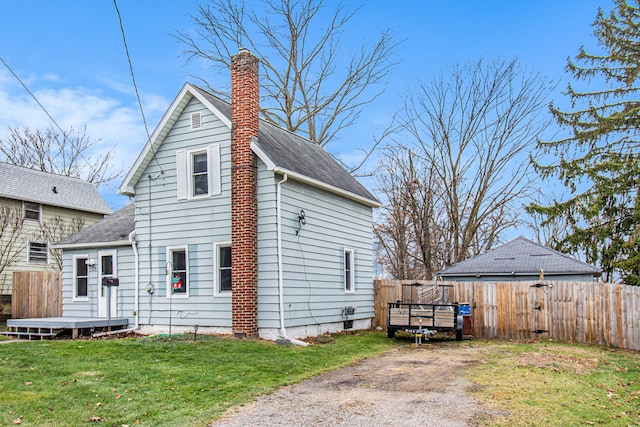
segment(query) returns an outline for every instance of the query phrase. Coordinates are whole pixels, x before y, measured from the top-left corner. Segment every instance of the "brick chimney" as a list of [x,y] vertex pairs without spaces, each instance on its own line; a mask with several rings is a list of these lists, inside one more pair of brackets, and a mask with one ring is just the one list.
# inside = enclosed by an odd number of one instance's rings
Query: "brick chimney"
[[232,329],[235,336],[241,338],[254,338],[258,337],[257,262],[257,181],[256,158],[250,147],[252,137],[258,137],[259,115],[259,94],[258,59],[247,49],[241,48],[239,53],[231,58],[231,159],[232,163],[231,184],[231,203],[232,275],[233,286],[232,295]]

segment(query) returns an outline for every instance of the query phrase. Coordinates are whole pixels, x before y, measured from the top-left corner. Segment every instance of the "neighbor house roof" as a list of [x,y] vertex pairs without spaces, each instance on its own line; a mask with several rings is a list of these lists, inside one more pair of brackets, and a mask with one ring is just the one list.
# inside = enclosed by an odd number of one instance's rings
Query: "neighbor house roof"
[[[260,120],[258,138],[252,142],[252,149],[267,166],[271,170],[280,174],[286,174],[292,178],[342,195],[371,206],[380,206],[379,201],[359,182],[340,165],[333,157],[317,144],[264,120]],[[151,160],[155,151],[190,100],[195,97],[231,129],[231,107],[229,103],[196,86],[186,83],[176,98],[151,137],[151,144],[147,144],[121,186],[119,192],[126,195],[133,195],[135,185]]]
[[81,179],[66,176],[58,175],[0,162],[0,197],[83,211],[101,214],[110,214],[112,210],[93,185]]
[[121,246],[130,244],[129,239],[130,233],[134,231],[135,227],[134,214],[134,205],[130,204],[122,208],[116,212],[68,237],[53,245],[54,248],[62,248],[66,249],[79,248]]
[[437,273],[443,278],[455,276],[510,275],[539,275],[542,268],[545,275],[568,274],[587,274],[598,275],[602,273],[600,269],[521,236],[500,246],[481,254],[455,264]]

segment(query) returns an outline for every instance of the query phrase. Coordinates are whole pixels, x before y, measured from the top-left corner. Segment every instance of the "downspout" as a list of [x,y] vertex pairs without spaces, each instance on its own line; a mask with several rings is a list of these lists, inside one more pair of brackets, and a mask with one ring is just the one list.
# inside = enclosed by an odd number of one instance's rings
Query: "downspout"
[[135,325],[134,329],[139,329],[139,256],[137,247],[136,232],[134,229],[129,235],[129,240],[131,244],[134,256],[134,288],[135,292],[134,296],[135,318]]
[[284,308],[284,291],[283,278],[282,255],[282,243],[281,210],[281,198],[282,194],[281,185],[288,180],[288,175],[284,174],[282,179],[277,184],[276,202],[277,218],[277,241],[278,263],[278,274],[279,296],[280,328],[280,333],[279,340],[281,340],[288,344],[293,344],[303,346],[307,346],[306,342],[288,337],[285,329]]

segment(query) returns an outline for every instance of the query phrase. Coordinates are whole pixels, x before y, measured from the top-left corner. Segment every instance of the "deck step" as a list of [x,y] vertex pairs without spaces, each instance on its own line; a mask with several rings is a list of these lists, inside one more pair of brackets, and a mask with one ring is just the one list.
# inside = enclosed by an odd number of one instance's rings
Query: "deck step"
[[58,335],[63,329],[57,329],[45,327],[9,327],[8,331],[1,332],[2,335],[30,340],[35,339],[39,340],[52,338]]

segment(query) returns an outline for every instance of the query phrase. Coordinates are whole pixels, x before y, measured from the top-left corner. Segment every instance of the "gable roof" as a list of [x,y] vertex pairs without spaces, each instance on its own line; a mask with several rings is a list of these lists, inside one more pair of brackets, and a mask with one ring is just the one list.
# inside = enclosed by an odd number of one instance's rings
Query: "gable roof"
[[601,273],[600,269],[578,260],[570,256],[521,236],[500,246],[481,254],[455,264],[441,271],[437,274],[444,278],[454,276],[499,275],[539,275],[541,268],[545,274],[592,274],[597,276]]
[[49,173],[5,163],[0,161],[0,197],[83,211],[101,214],[110,214],[112,210],[93,185],[81,179]]
[[62,248],[66,249],[77,248],[104,247],[129,245],[129,234],[135,230],[134,211],[134,204],[129,204],[116,212],[68,237],[53,245],[54,248]]
[[[350,174],[328,153],[318,145],[289,131],[260,119],[258,139],[252,142],[252,149],[271,171],[281,174],[288,174],[291,178],[344,196],[370,206],[380,206],[379,201],[359,182]],[[135,185],[142,176],[145,168],[151,161],[156,150],[190,100],[195,97],[227,126],[231,130],[231,104],[194,85],[186,83],[167,111],[151,138],[151,144],[147,144],[129,172],[119,190],[120,194],[133,195]]]

